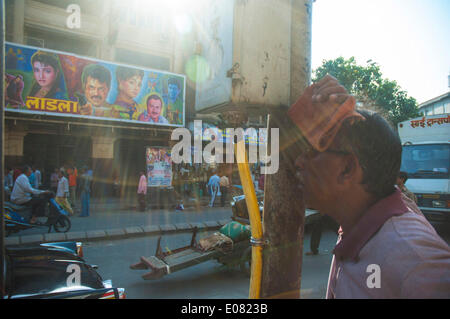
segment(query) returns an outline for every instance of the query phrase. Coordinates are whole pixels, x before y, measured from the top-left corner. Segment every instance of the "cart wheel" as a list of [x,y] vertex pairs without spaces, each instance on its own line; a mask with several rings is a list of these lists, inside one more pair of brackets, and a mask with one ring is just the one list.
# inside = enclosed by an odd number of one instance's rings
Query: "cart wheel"
[[251,272],[251,266],[252,252],[252,248],[250,247],[248,247],[244,252],[242,255],[240,262],[240,270],[248,276],[250,276]]
[[65,232],[69,231],[71,227],[71,223],[70,219],[66,216],[64,215],[60,215],[57,219],[53,226],[56,232]]

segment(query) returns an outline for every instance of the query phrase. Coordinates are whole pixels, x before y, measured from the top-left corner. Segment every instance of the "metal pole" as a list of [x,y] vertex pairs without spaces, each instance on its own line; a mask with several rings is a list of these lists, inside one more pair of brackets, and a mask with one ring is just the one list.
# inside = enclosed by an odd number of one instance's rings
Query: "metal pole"
[[0,93],[0,108],[1,106],[0,115],[0,179],[1,183],[0,200],[0,210],[1,214],[0,221],[0,287],[0,296],[2,300],[6,294],[5,290],[5,286],[6,278],[4,277],[5,259],[5,249],[4,245],[5,229],[3,213],[4,199],[4,103],[4,82],[5,62],[4,64],[5,48],[4,44],[5,40],[5,16],[4,12],[5,8],[4,4],[4,0],[0,0],[0,61],[1,59],[0,75],[3,84]]

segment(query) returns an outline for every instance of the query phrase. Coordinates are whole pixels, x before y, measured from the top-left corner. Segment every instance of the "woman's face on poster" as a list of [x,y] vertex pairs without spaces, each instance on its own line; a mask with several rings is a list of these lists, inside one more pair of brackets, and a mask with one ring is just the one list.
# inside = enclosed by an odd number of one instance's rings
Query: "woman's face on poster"
[[56,79],[58,74],[57,72],[52,66],[36,61],[33,65],[33,71],[35,79],[40,86],[44,88],[51,88],[53,85]]
[[137,75],[134,76],[129,78],[125,80],[121,80],[119,83],[119,90],[123,92],[124,94],[130,98],[134,98],[139,94],[141,87],[142,82],[142,78]]

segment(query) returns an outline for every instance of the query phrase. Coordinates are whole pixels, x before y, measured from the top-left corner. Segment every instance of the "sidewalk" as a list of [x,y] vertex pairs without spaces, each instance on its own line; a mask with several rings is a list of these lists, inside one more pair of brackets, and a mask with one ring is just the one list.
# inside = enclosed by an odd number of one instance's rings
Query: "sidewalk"
[[231,207],[208,207],[208,198],[203,199],[199,202],[193,201],[184,201],[185,210],[179,212],[173,208],[157,209],[150,205],[144,213],[137,210],[137,202],[132,199],[127,201],[116,198],[92,198],[90,208],[90,216],[83,218],[77,215],[70,217],[72,225],[68,233],[56,233],[53,228],[51,233],[47,233],[48,228],[33,228],[21,231],[5,238],[5,245],[10,246],[61,241],[81,241],[104,240],[127,238],[139,236],[151,236],[183,232],[192,232],[195,227],[200,231],[216,230],[231,221]]

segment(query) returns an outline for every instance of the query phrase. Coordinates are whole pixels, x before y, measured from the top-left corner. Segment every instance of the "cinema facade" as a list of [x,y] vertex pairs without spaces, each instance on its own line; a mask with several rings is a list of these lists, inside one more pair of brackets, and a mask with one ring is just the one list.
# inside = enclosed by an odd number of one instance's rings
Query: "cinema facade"
[[[188,107],[193,103],[190,96],[195,88],[188,88],[188,79],[183,73],[186,58],[192,50],[187,47],[185,51],[176,49],[180,36],[168,22],[163,20],[153,20],[149,10],[145,17],[146,24],[133,23],[131,15],[136,8],[112,8],[114,1],[69,1],[81,7],[81,27],[72,29],[67,26],[67,1],[40,1],[16,0],[6,2],[6,24],[5,69],[7,77],[5,81],[5,167],[14,167],[23,164],[36,164],[44,174],[44,187],[49,185],[49,178],[54,169],[68,164],[80,168],[86,165],[92,168],[94,175],[93,196],[111,195],[113,183],[118,182],[124,192],[135,192],[140,171],[146,168],[146,148],[151,147],[170,147],[170,136],[173,128],[184,127],[189,115]],[[159,115],[155,115],[156,111],[146,106],[154,102],[159,106]],[[147,21],[158,22],[168,27],[157,29]]]

